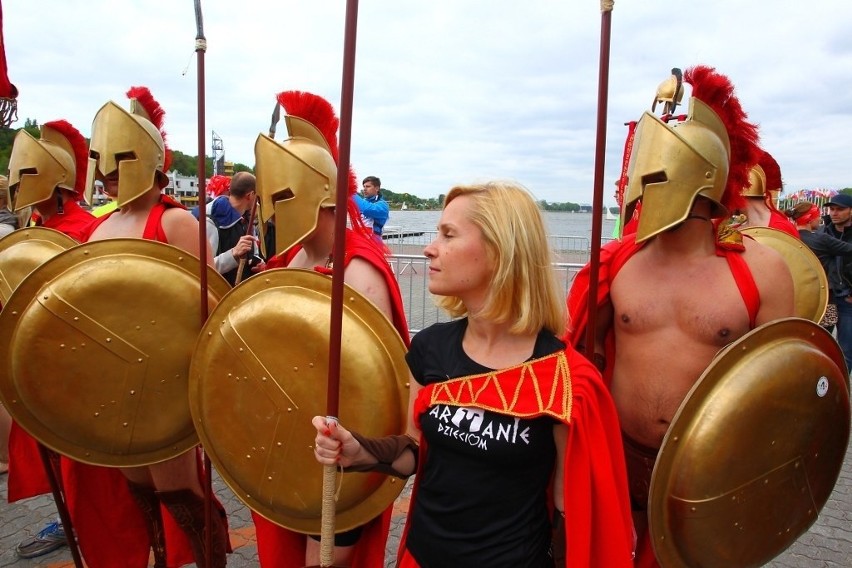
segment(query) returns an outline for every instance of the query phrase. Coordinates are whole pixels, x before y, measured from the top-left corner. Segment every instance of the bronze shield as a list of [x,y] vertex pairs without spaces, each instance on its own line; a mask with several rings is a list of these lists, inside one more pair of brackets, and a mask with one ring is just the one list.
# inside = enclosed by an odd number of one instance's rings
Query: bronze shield
[[662,567],[747,567],[764,565],[794,542],[813,522],[831,494],[843,464],[849,438],[850,413],[847,371],[841,350],[832,336],[817,324],[801,318],[787,318],[761,325],[718,353],[684,400],[667,431],[652,476],[648,511],[653,548]]
[[56,255],[78,244],[74,239],[58,231],[42,227],[31,227],[14,231],[0,240],[0,305],[4,305],[9,299],[15,289],[23,280],[28,275],[39,266]]
[[749,227],[740,231],[745,235],[750,236],[758,242],[771,248],[778,252],[786,262],[793,278],[794,288],[794,302],[795,316],[818,322],[823,318],[828,302],[828,284],[826,274],[819,260],[806,244],[800,240],[780,230],[767,227]]
[[[160,462],[180,454],[199,443],[189,409],[187,386],[190,357],[201,326],[199,299],[200,261],[180,248],[141,239],[111,239],[79,245],[59,254],[35,269],[17,288],[0,314],[0,398],[21,426],[48,447],[81,462],[107,466],[137,466]],[[209,266],[207,271],[209,303],[215,304],[231,287]]]
[[[218,472],[238,497],[253,510],[277,524],[302,533],[320,533],[322,485],[322,466],[316,462],[313,447],[316,432],[311,423],[312,416],[326,414],[331,278],[310,270],[280,269],[264,272],[235,287],[217,306],[200,334],[190,372],[190,405],[199,435]],[[404,345],[392,323],[368,300],[347,286],[345,290],[341,350],[340,423],[369,437],[404,433],[407,424],[408,376]],[[336,530],[349,530],[379,515],[398,496],[405,482],[381,474],[347,473],[342,480],[336,511]]]

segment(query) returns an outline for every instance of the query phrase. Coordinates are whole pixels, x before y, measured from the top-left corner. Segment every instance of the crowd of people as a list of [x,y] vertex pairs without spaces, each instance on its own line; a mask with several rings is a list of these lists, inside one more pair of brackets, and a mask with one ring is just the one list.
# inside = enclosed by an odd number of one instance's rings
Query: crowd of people
[[[398,554],[398,566],[651,567],[658,565],[648,531],[649,489],[658,452],[681,402],[720,350],[762,324],[794,315],[794,285],[783,256],[732,228],[727,219],[742,215],[738,226],[770,226],[801,238],[821,260],[830,282],[837,337],[849,365],[852,344],[852,196],[840,194],[827,203],[830,222],[821,228],[821,210],[803,202],[784,215],[776,207],[781,169],[760,145],[756,126],[748,121],[728,79],[707,66],[688,69],[682,80],[692,88],[689,111],[682,121],[646,112],[639,122],[624,194],[624,235],[602,248],[595,282],[591,265],[579,272],[566,299],[556,282],[543,218],[532,192],[518,182],[498,180],[452,187],[445,197],[435,240],[423,250],[429,261],[429,291],[453,319],[427,327],[410,339],[401,293],[380,238],[389,213],[377,176],[363,178],[361,195],[353,172],[346,187],[338,187],[338,120],[330,103],[312,93],[285,91],[276,96],[286,113],[287,137],[279,141],[260,133],[255,146],[256,172],[234,174],[225,193],[206,204],[207,242],[199,243],[198,218],[163,193],[170,163],[162,110],[146,87],[128,90],[131,111],[110,100],[95,113],[90,143],[67,121],[45,122],[39,139],[22,130],[14,140],[7,186],[0,187],[0,224],[12,231],[24,226],[13,213],[32,208],[42,224],[84,243],[129,237],[157,241],[205,258],[233,286],[268,269],[306,269],[328,274],[341,262],[346,284],[373,303],[390,320],[408,349],[408,429],[389,436],[368,438],[333,417],[313,416],[316,439],[287,442],[312,446],[316,463],[341,467],[343,476],[374,472],[414,481],[412,499]],[[155,566],[226,566],[230,545],[225,510],[213,499],[213,514],[206,517],[200,452],[196,448],[160,462],[136,467],[93,465],[63,455],[52,458],[83,558],[90,567],[147,566],[152,551]],[[50,492],[37,441],[0,411],[0,471],[8,465],[10,502]],[[263,568],[320,564],[320,539],[254,514],[258,552]],[[383,567],[390,509],[334,536],[334,566]],[[69,536],[57,520],[17,547],[20,557],[36,557],[63,545]],[[88,181],[98,180],[117,208],[97,219],[79,205]],[[347,221],[343,258],[335,258],[335,223],[343,215]],[[589,294],[595,289],[595,327],[589,331]],[[346,192],[346,210],[336,207],[339,193]]]

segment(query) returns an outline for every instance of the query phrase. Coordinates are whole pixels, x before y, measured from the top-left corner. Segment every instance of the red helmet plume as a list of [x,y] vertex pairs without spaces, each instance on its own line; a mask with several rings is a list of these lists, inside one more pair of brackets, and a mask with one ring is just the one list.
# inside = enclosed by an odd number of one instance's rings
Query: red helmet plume
[[767,191],[773,191],[780,190],[783,185],[782,177],[780,167],[775,159],[768,152],[763,151],[758,163],[763,170],[766,177],[766,187]]
[[87,175],[88,161],[88,144],[86,140],[80,132],[75,127],[65,120],[56,120],[42,124],[43,128],[49,128],[55,131],[64,137],[69,143],[73,151],[73,157],[75,164],[75,177],[74,188],[76,197],[81,198],[84,193]]
[[684,81],[692,86],[692,96],[700,100],[712,108],[724,123],[729,136],[731,152],[728,177],[722,203],[730,210],[742,208],[744,204],[740,192],[741,188],[749,186],[749,170],[758,161],[761,151],[758,145],[759,137],[757,126],[753,123],[747,121],[747,116],[734,92],[734,86],[728,77],[719,73],[712,67],[700,65],[687,69],[684,75]]
[[[339,165],[339,147],[337,134],[340,122],[331,103],[325,99],[313,93],[302,91],[285,91],[278,94],[276,98],[288,115],[297,117],[311,123],[321,132],[329,147],[335,163]],[[358,189],[358,181],[354,171],[350,164],[348,175],[347,191],[350,198],[347,207],[351,223],[357,228],[366,231],[363,225],[357,205],[352,198]]]
[[163,172],[167,172],[170,167],[172,159],[172,152],[168,145],[164,125],[165,112],[158,101],[155,99],[148,88],[143,86],[132,87],[127,91],[126,96],[131,99],[135,99],[142,108],[146,114],[146,118],[158,129],[163,139],[165,152],[163,168]]

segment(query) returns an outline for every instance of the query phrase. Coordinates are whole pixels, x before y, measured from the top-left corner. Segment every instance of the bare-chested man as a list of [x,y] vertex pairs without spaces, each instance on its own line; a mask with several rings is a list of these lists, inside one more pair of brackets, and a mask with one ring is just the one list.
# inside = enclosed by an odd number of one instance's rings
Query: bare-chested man
[[[700,67],[686,71],[686,81],[694,87],[687,121],[673,128],[647,112],[640,121],[636,136],[625,200],[629,206],[642,202],[635,233],[606,246],[601,250],[595,359],[610,386],[621,420],[632,503],[638,536],[637,566],[657,566],[647,535],[646,511],[650,479],[657,453],[675,413],[688,392],[719,350],[760,324],[794,314],[793,280],[783,259],[775,251],[741,235],[725,219],[747,178],[749,166],[756,161],[756,128],[747,123],[735,97],[726,97],[721,105],[705,95],[707,83],[722,84],[721,92],[733,92],[729,82],[711,69]],[[585,333],[589,268],[579,274],[568,297],[572,342],[582,344]],[[729,133],[731,112],[740,117],[739,129],[749,129],[752,135],[744,137],[742,130]],[[730,157],[746,155],[751,145],[753,158],[742,163]]]
[[[160,192],[167,185],[168,153],[162,132],[162,110],[145,87],[135,87],[127,93],[133,105],[130,113],[111,101],[98,111],[93,124],[90,148],[90,174],[103,182],[106,193],[116,196],[118,209],[96,221],[88,236],[88,242],[122,237],[141,238],[165,242],[199,257],[200,249],[197,220],[180,205]],[[123,468],[131,493],[145,515],[157,567],[166,564],[165,553],[170,547],[164,538],[160,504],[166,507],[188,538],[195,561],[199,566],[224,567],[226,563],[227,525],[223,518],[213,518],[211,558],[207,559],[203,540],[204,528],[204,504],[196,451],[192,450],[166,461],[143,467]],[[206,257],[212,260],[209,244]]]

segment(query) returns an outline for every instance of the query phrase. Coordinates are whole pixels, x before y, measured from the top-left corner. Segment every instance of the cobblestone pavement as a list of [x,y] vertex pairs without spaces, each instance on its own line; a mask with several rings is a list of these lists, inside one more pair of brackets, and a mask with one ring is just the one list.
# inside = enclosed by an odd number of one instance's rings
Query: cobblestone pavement
[[[815,524],[786,551],[766,566],[772,568],[852,568],[852,450],[849,450],[835,489]],[[30,568],[35,567],[65,568],[74,566],[67,547],[37,559],[28,560],[18,559],[14,552],[16,544],[41,529],[45,523],[55,517],[56,511],[51,498],[46,496],[9,504],[6,499],[6,475],[0,477],[0,567]],[[218,477],[214,475],[214,490],[229,513],[230,533],[234,553],[229,556],[228,566],[232,568],[254,567],[258,566],[255,534],[249,511]],[[396,501],[390,536],[388,541],[386,567],[393,566],[403,522],[408,509],[409,483]]]

